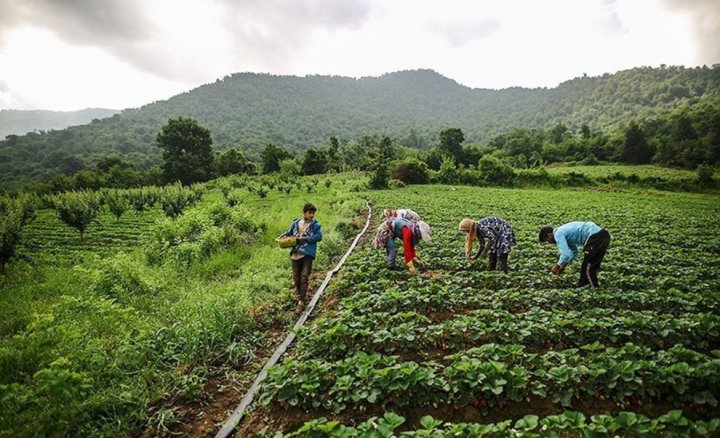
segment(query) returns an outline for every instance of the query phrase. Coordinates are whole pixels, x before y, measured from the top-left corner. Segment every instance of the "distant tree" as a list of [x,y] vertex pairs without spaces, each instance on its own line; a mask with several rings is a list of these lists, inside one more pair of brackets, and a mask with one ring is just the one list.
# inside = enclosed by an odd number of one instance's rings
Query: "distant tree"
[[16,248],[21,239],[23,226],[33,217],[34,207],[27,196],[22,196],[18,198],[0,198],[0,274],[4,274],[6,264],[17,256]]
[[115,190],[110,190],[105,193],[105,203],[108,210],[116,217],[116,221],[120,222],[119,221],[121,217],[126,211],[130,209],[130,203],[124,191],[113,189]]
[[279,171],[280,169],[280,162],[291,157],[291,155],[283,148],[272,144],[268,144],[261,153],[261,159],[262,171],[266,174]]
[[465,139],[462,130],[458,128],[449,128],[441,131],[439,135],[440,142],[439,149],[453,158],[456,163],[460,162],[462,153],[462,144]]
[[135,167],[133,164],[123,159],[120,156],[112,154],[114,155],[107,155],[99,159],[95,166],[99,172],[106,173],[110,171],[110,169],[116,167],[122,169],[134,169]]
[[197,199],[196,194],[189,188],[176,184],[164,187],[161,192],[159,198],[160,205],[162,206],[163,210],[168,217],[175,218],[183,213],[184,209],[189,206],[194,204]]
[[170,119],[167,124],[162,127],[156,138],[157,146],[163,149],[162,156],[164,163],[162,167],[165,182],[173,182],[178,181],[185,185],[208,180],[212,175],[213,158],[212,149],[212,141],[209,130],[199,124],[196,120],[182,117],[177,119]]
[[96,221],[101,207],[101,201],[98,193],[91,191],[77,191],[64,193],[55,197],[53,201],[58,216],[63,222],[79,231],[81,243],[84,240],[84,235],[90,224]]
[[589,127],[587,124],[583,124],[581,127],[581,137],[585,139],[589,139],[591,136],[591,132]]
[[648,144],[644,131],[634,120],[629,126],[625,133],[621,156],[621,161],[634,164],[644,164],[649,163],[654,153],[654,148]]
[[397,156],[397,151],[395,147],[391,138],[387,136],[383,136],[381,140],[378,143],[378,148],[379,154],[381,159],[387,161],[391,160]]
[[464,147],[462,151],[460,163],[469,166],[477,166],[478,162],[483,155],[483,152],[475,145],[469,145]]
[[255,165],[245,157],[244,153],[234,148],[232,148],[224,152],[216,152],[214,165],[217,176],[225,176],[235,174],[252,174],[255,170]]
[[397,179],[407,184],[425,184],[429,183],[429,171],[426,163],[414,158],[404,158],[406,159],[393,161],[391,164],[391,175],[393,179]]
[[330,145],[327,150],[328,171],[338,172],[342,171],[342,161],[340,155],[340,146],[338,138],[333,135],[330,139]]
[[384,189],[388,188],[389,173],[387,165],[384,161],[378,162],[378,164],[369,182],[369,187],[372,189]]
[[293,177],[301,175],[302,171],[302,167],[296,158],[289,158],[281,161],[280,164],[280,172],[284,179],[288,179],[285,177]]
[[302,167],[302,173],[305,175],[312,175],[326,173],[327,171],[328,160],[326,154],[321,150],[310,148],[305,152]]
[[570,136],[569,130],[568,130],[567,126],[562,123],[557,123],[549,132],[549,141],[555,144],[560,144]]
[[56,164],[57,171],[65,175],[70,176],[85,168],[84,162],[80,159],[74,156],[65,156],[59,160]]

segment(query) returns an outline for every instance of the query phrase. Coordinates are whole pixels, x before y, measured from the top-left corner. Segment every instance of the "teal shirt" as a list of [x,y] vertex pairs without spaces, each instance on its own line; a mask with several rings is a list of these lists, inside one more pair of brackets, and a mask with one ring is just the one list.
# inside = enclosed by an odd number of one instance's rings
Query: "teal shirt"
[[602,230],[601,227],[592,222],[581,222],[577,221],[567,223],[559,227],[554,229],[553,233],[560,255],[557,265],[566,266],[577,258],[579,245],[585,245],[590,236]]

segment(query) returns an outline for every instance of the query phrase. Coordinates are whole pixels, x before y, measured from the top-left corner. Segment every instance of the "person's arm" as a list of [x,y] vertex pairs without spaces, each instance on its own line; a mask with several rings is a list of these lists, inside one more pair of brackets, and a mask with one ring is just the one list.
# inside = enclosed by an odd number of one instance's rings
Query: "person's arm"
[[563,232],[557,231],[554,236],[560,255],[557,263],[560,267],[564,267],[574,261],[577,256],[578,251],[576,246],[569,244],[565,235]]
[[294,228],[296,225],[296,221],[293,221],[291,224],[290,228],[285,232],[280,234],[278,237],[279,238],[283,237],[292,236],[294,233]]

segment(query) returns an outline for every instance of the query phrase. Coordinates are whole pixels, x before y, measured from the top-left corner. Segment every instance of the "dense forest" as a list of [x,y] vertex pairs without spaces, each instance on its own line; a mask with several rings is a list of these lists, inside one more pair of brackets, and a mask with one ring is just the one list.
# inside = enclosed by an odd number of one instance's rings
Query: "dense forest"
[[720,122],[720,66],[691,68],[663,66],[659,68],[642,67],[596,77],[578,77],[551,89],[512,88],[500,90],[470,89],[429,70],[406,71],[359,79],[330,76],[289,77],[247,73],[235,74],[164,101],[124,111],[109,118],[62,130],[9,136],[0,143],[0,172],[5,188],[48,180],[59,174],[72,175],[111,156],[144,172],[162,163],[155,137],[169,118],[191,117],[210,131],[215,152],[235,148],[250,160],[259,161],[268,144],[276,145],[293,155],[300,155],[309,149],[328,148],[331,136],[339,139],[340,147],[351,155],[367,143],[367,135],[388,136],[395,145],[421,150],[428,165],[436,168],[441,159],[431,155],[441,145],[440,132],[449,127],[462,130],[464,146],[472,145],[470,166],[489,148],[515,159],[513,165],[530,165],[530,161],[613,160],[632,162],[653,162],[688,167],[717,162]]
[[117,113],[117,110],[93,108],[74,111],[21,110],[0,110],[0,138],[4,138],[9,135],[19,135],[34,131],[38,131],[54,129],[62,129],[70,126],[87,124],[94,119],[99,119],[109,117]]

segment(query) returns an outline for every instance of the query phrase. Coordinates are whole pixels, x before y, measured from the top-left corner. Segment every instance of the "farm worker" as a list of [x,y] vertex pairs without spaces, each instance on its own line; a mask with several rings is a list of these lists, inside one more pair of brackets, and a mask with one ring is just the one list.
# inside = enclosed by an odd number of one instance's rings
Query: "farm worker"
[[[512,248],[516,243],[514,232],[510,224],[498,217],[487,217],[476,221],[469,218],[463,219],[459,224],[459,230],[467,233],[465,243],[465,255],[468,260],[472,261],[480,257],[488,257],[487,270],[493,270],[498,269],[506,273],[508,269],[508,256]],[[479,246],[476,254],[473,257],[472,252],[473,243],[477,238],[479,241]]]
[[296,238],[297,242],[291,249],[290,256],[292,263],[293,279],[294,289],[297,295],[298,301],[297,311],[301,310],[309,301],[307,293],[309,285],[309,280],[312,270],[312,264],[316,255],[317,243],[322,240],[321,224],[314,218],[317,209],[312,203],[306,203],[303,208],[303,218],[294,220],[287,231],[278,237],[286,237],[291,236]]
[[541,228],[539,236],[540,242],[556,244],[560,252],[560,256],[556,264],[551,267],[550,271],[554,274],[559,275],[563,273],[566,266],[576,259],[578,252],[578,246],[583,245],[584,258],[583,258],[578,286],[599,287],[597,273],[611,241],[611,237],[608,231],[591,222],[581,222],[577,221],[567,223],[555,229],[549,226]]
[[414,211],[409,209],[405,209],[389,210],[387,209],[383,211],[383,219],[406,219],[414,224],[421,220],[420,215]]
[[405,263],[411,274],[416,275],[415,264],[422,265],[422,262],[417,258],[415,247],[420,239],[426,241],[430,241],[430,231],[429,227],[426,223],[422,222],[415,224],[405,219],[388,219],[381,224],[372,245],[376,249],[385,248],[387,252],[388,262],[388,267],[394,269],[396,265],[397,247],[395,239],[399,237],[402,239],[403,243]]

